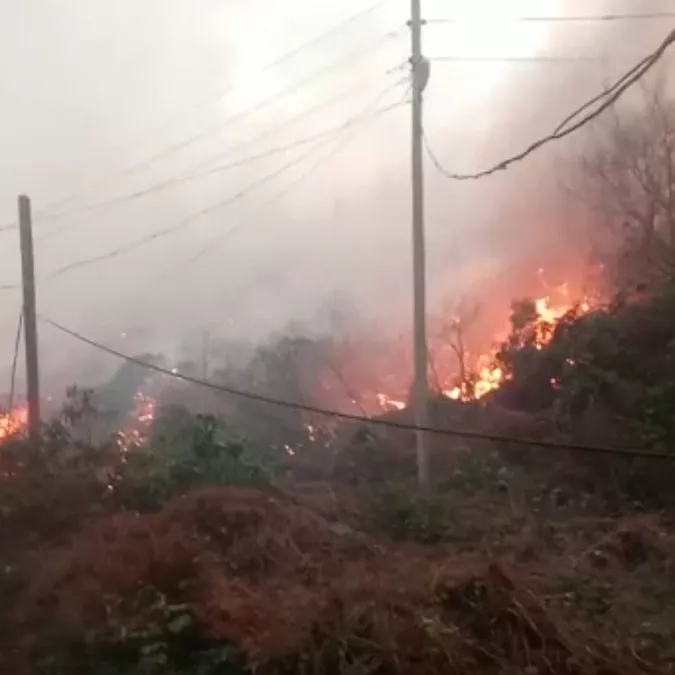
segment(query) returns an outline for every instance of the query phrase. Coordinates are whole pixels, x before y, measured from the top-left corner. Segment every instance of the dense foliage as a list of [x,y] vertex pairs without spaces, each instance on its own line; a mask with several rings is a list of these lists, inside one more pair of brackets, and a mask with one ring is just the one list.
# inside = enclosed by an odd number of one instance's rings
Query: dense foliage
[[[5,628],[0,651],[8,660],[17,637],[8,626],[17,625],[10,600],[29,580],[24,577],[29,564],[24,557],[28,550],[40,551],[63,544],[88,523],[117,514],[140,514],[158,511],[169,501],[205,485],[234,485],[269,486],[272,479],[270,457],[266,457],[212,416],[194,416],[180,408],[160,411],[149,437],[136,447],[123,450],[115,436],[101,444],[84,443],[82,429],[97,417],[90,394],[73,388],[62,415],[45,427],[39,444],[20,439],[0,446],[0,570],[0,590],[3,595],[0,622]],[[194,635],[192,618],[186,608],[170,604],[158,589],[139,588],[139,624],[135,627],[127,626],[124,640],[111,642],[93,633],[83,642],[74,642],[57,626],[47,624],[39,630],[39,645],[25,647],[31,653],[32,673],[84,672],[137,674],[163,672],[170,662],[180,667],[180,673],[241,672],[222,669],[237,663],[233,650],[222,644],[210,644],[207,638]]]

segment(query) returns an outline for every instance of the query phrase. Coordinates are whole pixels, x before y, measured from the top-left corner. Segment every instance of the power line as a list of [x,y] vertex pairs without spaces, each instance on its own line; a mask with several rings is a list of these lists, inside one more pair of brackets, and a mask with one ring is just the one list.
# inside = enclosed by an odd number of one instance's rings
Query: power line
[[[199,211],[178,223],[146,236],[128,244],[101,255],[71,263],[47,275],[46,279],[52,279],[63,275],[71,271],[120,256],[158,239],[172,234],[192,224],[201,218],[220,208],[227,206],[243,198],[250,192],[273,180],[303,160],[306,156],[301,156],[290,160],[274,171],[258,179],[233,195]],[[387,112],[401,104],[397,103],[382,109],[382,113]],[[351,124],[356,124],[359,120],[354,120]]]
[[[386,87],[368,108],[356,119],[354,124],[343,125],[341,130],[343,134],[342,138],[334,139],[330,137],[323,143],[319,145],[318,149],[335,141],[334,147],[327,154],[319,156],[308,168],[264,203],[260,210],[267,208],[279,202],[308,178],[314,175],[318,168],[331,160],[353,139],[353,135],[361,130],[361,124],[369,122],[394,109],[399,107],[405,103],[407,95],[403,100],[381,108],[377,107],[381,100],[391,89]],[[214,249],[214,244],[219,244],[243,228],[244,223],[240,223],[233,226],[220,235],[211,239],[198,253],[187,260],[181,265],[181,270],[186,265],[192,264]],[[318,147],[314,147],[298,158],[296,165],[311,155]],[[161,279],[165,278],[169,275],[163,275]]]
[[433,62],[470,63],[474,62],[479,63],[483,62],[488,63],[516,63],[520,62],[525,63],[568,63],[591,62],[601,62],[607,60],[611,56],[504,56],[442,56],[430,57],[427,59]]
[[[215,251],[215,247],[244,227],[244,223],[242,222],[234,225],[221,234],[209,240],[197,253],[183,261],[180,265],[181,270],[188,266],[193,264],[209,253]],[[305,180],[327,157],[322,156],[319,160],[311,164],[309,169],[301,174],[297,179],[277,192],[274,196],[264,202],[257,211],[268,208],[278,202],[299,184]],[[288,169],[299,164],[309,157],[316,149],[328,144],[330,138],[317,146],[311,148],[306,152],[294,159],[292,164],[287,165],[283,168]],[[157,283],[171,277],[176,269],[175,264],[173,264],[168,272],[163,274],[159,277],[151,282],[151,284]],[[336,146],[331,154],[332,157],[340,147]],[[385,108],[384,111],[392,108]],[[395,107],[399,107],[397,103]]]
[[[40,222],[52,221],[80,213],[80,209],[49,216],[49,212],[70,202],[75,201],[111,178],[128,176],[169,156],[184,149],[216,132],[223,127],[260,110],[271,103],[281,99],[294,91],[376,49],[384,43],[402,33],[405,28],[401,27],[387,33],[360,49],[311,73],[301,80],[249,107],[211,125],[207,129],[148,158],[119,171],[111,173],[108,178],[95,183],[90,187],[50,203],[34,214],[40,217]],[[381,0],[329,30],[318,37],[293,50],[262,69],[261,74],[266,72],[337,33],[343,28],[375,11],[392,0]],[[234,146],[233,150],[274,132],[274,129]],[[0,227],[0,233],[17,229],[17,223],[11,223]],[[237,86],[231,87],[220,95],[220,99],[236,90]],[[289,123],[304,116],[310,112],[303,112],[288,120]],[[103,206],[116,202],[118,198],[112,198],[101,204]],[[205,163],[199,163],[196,168],[201,168]],[[4,290],[8,287],[0,285],[0,290]],[[312,112],[324,106],[320,104]],[[213,157],[205,161],[210,164]],[[90,210],[86,206],[82,211]]]
[[[384,43],[402,33],[405,27],[401,27],[372,40],[366,45],[329,64],[313,72],[285,88],[245,109],[229,116],[223,120],[213,123],[203,130],[182,141],[176,143],[149,157],[113,174],[109,177],[123,177],[137,172],[183,150],[216,132],[223,127],[246,117],[323,76],[352,62],[376,49]],[[41,214],[81,197],[88,192],[85,190],[53,203],[42,209]]]
[[[240,200],[253,190],[267,183],[280,175],[302,160],[304,156],[290,160],[274,171],[259,178],[234,194],[211,205],[189,216],[177,223],[142,237],[134,241],[102,254],[70,263],[46,275],[41,279],[51,279],[59,277],[73,270],[118,257],[149,243],[174,233],[190,225],[211,212]],[[338,129],[338,132],[361,122],[364,115],[358,115],[347,122]],[[383,114],[402,105],[398,102],[378,110],[375,114]],[[6,284],[0,286],[0,290],[9,290],[19,288],[19,284]],[[389,86],[386,90],[392,90],[399,86],[400,81],[393,86]]]
[[[304,171],[288,184],[278,191],[255,211],[259,212],[268,208],[279,202],[308,178],[314,175],[320,166],[332,160],[345,146],[354,137],[349,132],[357,133],[361,128],[360,124],[344,128],[342,132],[342,138],[338,137],[333,148],[326,155],[321,155]],[[248,223],[250,228],[250,216],[246,222],[237,223],[218,236],[211,239],[195,254],[180,262],[172,264],[169,269],[152,279],[147,285],[151,287],[158,286],[172,277],[178,269],[183,270],[188,266],[192,265],[209,253],[214,251],[227,239],[241,230]],[[396,108],[405,103],[407,91],[403,101],[379,108],[376,106],[391,88],[385,88],[364,111],[358,122],[367,123]],[[310,149],[294,160],[294,164],[299,164],[311,155],[316,149],[320,149],[332,141],[329,137],[317,146]]]
[[[192,265],[210,252],[215,251],[217,246],[243,228],[246,223],[240,222],[227,229],[224,233],[211,239],[195,254],[176,263],[172,263],[169,269],[152,279],[146,286],[151,287],[161,284],[171,278],[177,270],[183,270],[188,266]],[[351,139],[351,137],[338,138],[335,146],[327,154],[322,155],[297,177],[271,197],[256,211],[261,211],[279,202],[308,178],[314,175],[318,168],[335,157]],[[328,138],[294,160],[293,164],[299,164],[311,155],[317,148],[321,149],[334,139]],[[371,114],[370,118],[361,120],[365,123],[377,118],[383,114],[403,104],[399,102],[376,110]],[[359,131],[361,127],[355,126],[354,131]],[[148,294],[142,291],[143,298]],[[377,102],[381,98],[382,94],[377,98]],[[350,129],[345,127],[344,132]],[[386,93],[386,89],[382,93]]]
[[[119,195],[82,208],[56,214],[46,219],[49,223],[75,216],[86,215],[100,210],[140,199],[173,186],[211,176],[285,151],[312,141],[325,133],[329,134],[332,130],[327,131],[278,147],[202,171],[197,170],[214,161],[219,156],[211,157],[201,162],[189,172],[160,181],[146,188]],[[558,63],[596,61],[602,61],[606,57],[523,57],[461,56],[441,56],[428,59],[435,62],[545,62]],[[232,154],[242,147],[250,145],[264,137],[274,134],[280,129],[302,118],[336,103],[352,93],[362,88],[363,84],[358,85],[287,120],[283,124],[244,141],[230,148],[219,157],[222,157]],[[74,224],[59,228],[42,237],[42,242],[78,225]],[[11,229],[16,226],[9,225],[5,228],[0,228],[0,233],[5,229]],[[390,68],[386,74],[393,72],[398,68]],[[40,222],[45,223],[45,217]]]
[[675,12],[657,12],[622,14],[581,15],[567,16],[529,16],[497,17],[493,19],[481,16],[480,19],[462,18],[434,18],[426,20],[426,24],[456,24],[460,25],[470,23],[542,23],[582,23],[634,21],[655,20],[675,17]]
[[[319,45],[351,25],[375,12],[388,3],[391,0],[381,0],[349,17],[317,36],[285,53],[262,68],[258,74],[262,75],[276,68],[307,50]],[[46,206],[45,210],[57,208],[65,203],[75,200],[87,193],[87,188]],[[214,97],[209,97],[217,100],[221,100],[237,90],[237,85],[218,91]],[[113,173],[108,177],[110,178],[134,172],[139,168],[141,163],[126,168]],[[203,106],[203,101],[194,108]],[[152,160],[144,160],[143,164]]]
[[[655,64],[658,59],[663,57],[668,46],[666,38],[666,40],[657,51],[639,61],[632,67],[611,84],[608,88],[602,91],[575,110],[562,120],[554,130],[554,134],[560,132],[577,117],[597,103],[619,91],[628,82],[626,89],[633,83],[630,79],[636,76],[639,78],[646,73],[651,66]],[[655,54],[659,54],[653,62],[651,60]],[[646,66],[647,70],[642,70]]]
[[[663,19],[675,17],[675,12],[650,12],[633,14],[613,14],[581,16],[549,16],[507,17],[495,19],[500,22],[598,22]],[[290,51],[263,67],[259,73],[263,74],[277,67],[306,50],[316,46],[357,21],[373,13],[389,2],[389,0],[380,0],[313,39]],[[158,161],[167,155],[186,147],[202,137],[200,134],[140,162],[111,174],[109,178],[128,175]],[[101,183],[97,183],[90,187],[48,204],[38,215],[43,215],[53,209],[80,198]],[[428,24],[460,24],[472,22],[472,19],[452,18],[432,18],[424,22]],[[236,91],[237,87],[233,86],[219,92],[213,97],[219,100]],[[0,233],[16,229],[16,223],[0,226]],[[460,60],[453,57],[444,58],[434,60]],[[486,18],[482,17],[480,22],[484,22]],[[470,60],[489,60],[483,58]],[[237,114],[237,117],[247,112]],[[545,60],[551,62],[551,58]]]
[[180,381],[241,398],[279,407],[350,421],[409,431],[422,431],[439,435],[459,438],[525,445],[542,448],[629,457],[673,461],[675,457],[652,450],[595,446],[561,441],[550,441],[465,430],[427,426],[422,427],[412,424],[386,419],[369,417],[327,409],[312,405],[292,402],[223,385],[179,373],[128,355],[91,339],[44,316],[40,316],[41,321],[81,342],[125,361]]
[[[644,58],[623,75],[610,87],[582,105],[565,118],[555,129],[552,133],[536,141],[519,153],[499,162],[486,170],[471,174],[459,174],[448,171],[436,156],[425,133],[423,137],[427,153],[437,170],[448,178],[461,181],[466,180],[477,180],[507,169],[513,164],[523,160],[536,151],[549,144],[570,135],[597,118],[608,109],[631,87],[650,71],[661,58],[666,51],[675,41],[675,30],[672,30],[656,50]],[[581,114],[597,103],[601,103],[597,108],[579,118]]]
[[[342,129],[344,123],[298,140],[244,157],[227,163],[205,168],[217,159],[224,159],[242,148],[253,144],[263,138],[277,133],[285,127],[326,108],[342,101],[368,84],[372,84],[373,80],[369,79],[366,83],[362,82],[335,96],[295,115],[281,124],[234,145],[224,152],[200,162],[188,172],[162,180],[145,188],[120,195],[77,209],[57,214],[46,220],[53,222],[75,216],[86,215],[110,207],[134,201],[174,186],[211,176],[263,159],[312,142]],[[77,225],[73,224],[60,227],[41,237],[42,242]],[[384,75],[389,75],[396,71],[398,67],[387,69]]]
[[[343,137],[337,139],[336,144],[327,154],[319,156],[308,168],[266,201],[257,211],[261,211],[279,202],[308,178],[314,175],[317,169],[323,164],[332,160],[345,146],[353,138],[348,132],[352,129],[352,125],[342,129]],[[172,277],[177,270],[183,270],[188,266],[192,265],[210,252],[215,251],[217,246],[243,228],[246,223],[241,222],[234,225],[218,236],[211,239],[195,254],[177,263],[172,263],[169,269],[152,279],[147,285],[151,287],[158,285]],[[383,97],[391,88],[385,88],[364,112],[359,120],[363,123],[367,123],[396,108],[405,103],[408,91],[403,101],[381,108],[376,107]],[[334,139],[328,138],[317,146],[312,148],[294,160],[292,164],[299,164],[311,155],[316,149],[320,149]],[[353,132],[358,132],[362,127],[353,124]],[[146,296],[145,291],[141,295]]]

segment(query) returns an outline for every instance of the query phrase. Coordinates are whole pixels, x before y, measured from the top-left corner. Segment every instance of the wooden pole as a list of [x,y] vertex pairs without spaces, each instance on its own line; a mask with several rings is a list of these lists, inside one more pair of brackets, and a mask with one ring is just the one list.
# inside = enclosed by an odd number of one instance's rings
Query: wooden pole
[[26,361],[26,372],[28,407],[28,428],[30,437],[34,440],[38,438],[40,431],[40,404],[36,304],[32,226],[31,207],[29,198],[23,195],[18,198],[23,295],[23,315]]

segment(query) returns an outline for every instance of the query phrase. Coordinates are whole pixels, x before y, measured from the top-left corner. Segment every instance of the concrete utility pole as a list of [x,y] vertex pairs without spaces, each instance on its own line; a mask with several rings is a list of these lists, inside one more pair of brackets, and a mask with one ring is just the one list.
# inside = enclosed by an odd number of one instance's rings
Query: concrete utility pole
[[[422,117],[423,113],[423,93],[429,78],[429,63],[422,55],[422,33],[421,0],[411,0],[411,17],[410,21],[411,37],[412,113],[412,222],[413,244],[413,293],[414,315],[414,419],[417,427],[428,427],[428,364],[426,322],[426,267],[424,221],[424,192],[422,147],[423,135]],[[429,462],[428,433],[418,428],[416,432],[416,443],[418,479],[420,485],[427,486],[429,482]]]
[[38,438],[40,427],[40,406],[37,329],[33,245],[31,207],[29,198],[21,195],[18,199],[23,296],[23,317],[26,357],[26,368],[28,411],[28,424],[30,437],[34,440]]

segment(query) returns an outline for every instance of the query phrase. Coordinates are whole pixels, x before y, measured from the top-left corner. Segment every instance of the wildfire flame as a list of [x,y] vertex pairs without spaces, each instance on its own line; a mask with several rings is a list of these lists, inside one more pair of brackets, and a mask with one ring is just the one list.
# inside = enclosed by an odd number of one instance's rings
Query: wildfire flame
[[[569,284],[563,284],[548,295],[534,300],[535,318],[532,325],[534,342],[537,349],[541,350],[552,341],[556,328],[564,317],[574,310],[583,315],[591,311],[592,303],[587,297],[577,302],[570,299]],[[495,363],[496,349],[481,355],[475,360],[472,370],[472,376],[465,382],[441,389],[441,394],[447,398],[456,401],[479,400],[503,386],[506,380],[506,373]],[[403,410],[407,403],[395,399],[383,393],[378,393],[376,399],[381,408],[386,411]],[[504,330],[501,335],[497,336],[496,343],[504,342],[509,332]]]
[[451,389],[440,392],[449,399],[458,401],[469,400],[476,400],[484,397],[491,392],[501,387],[505,380],[505,376],[503,371],[500,367],[492,365],[493,356],[484,355],[479,358],[474,382],[456,386]]
[[27,428],[28,422],[28,411],[26,407],[19,407],[0,415],[0,443],[21,433]]
[[151,427],[155,419],[156,407],[156,401],[151,397],[139,391],[135,397],[135,404],[131,414],[131,421],[129,425],[117,433],[117,442],[122,452],[126,453],[134,447],[141,445],[147,441]]
[[[533,337],[536,348],[540,350],[547,346],[552,341],[556,328],[562,319],[575,309],[580,314],[587,314],[591,309],[591,302],[587,297],[579,302],[574,302],[569,299],[569,289],[566,283],[557,289],[560,300],[553,302],[550,295],[535,300],[534,305],[536,317],[533,323]],[[501,387],[505,381],[505,375],[502,369],[494,364],[494,353],[479,357],[475,380],[466,392],[467,387],[458,386],[442,393],[454,400],[480,399]]]
[[[494,349],[473,359],[469,377],[466,382],[457,383],[454,369],[447,368],[439,384],[440,393],[448,399],[456,401],[471,401],[481,399],[503,386],[507,376],[496,363],[496,350]],[[535,346],[541,350],[550,343],[561,320],[573,310],[582,315],[591,311],[595,305],[589,298],[585,297],[580,301],[573,301],[567,283],[555,288],[547,288],[551,293],[534,301],[535,318],[532,324]],[[157,401],[148,394],[140,391],[136,394],[129,424],[117,433],[117,442],[122,454],[147,442],[156,414]],[[25,431],[28,423],[28,409],[24,406],[20,406],[0,416],[0,443]],[[375,402],[381,410],[389,412],[400,411],[407,407],[407,402],[380,391],[375,396]],[[317,441],[317,428],[307,424],[306,428],[309,441]],[[508,329],[498,334],[494,342],[501,343],[507,338]],[[296,451],[288,446],[285,450],[290,454]],[[552,381],[552,386],[557,386],[558,382]],[[445,364],[439,364],[443,370]]]
[[[123,452],[127,452],[135,446],[141,445],[146,442],[156,414],[156,400],[149,395],[139,392],[135,396],[130,423],[118,432],[116,436],[118,445]],[[25,432],[28,426],[28,406],[22,405],[0,415],[0,444]]]
[[393,399],[385,394],[379,392],[376,396],[377,401],[379,406],[384,410],[392,411],[393,410],[402,410],[407,406],[404,402]]

